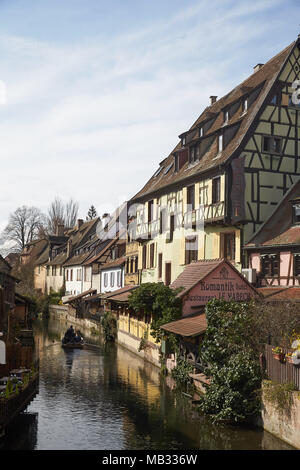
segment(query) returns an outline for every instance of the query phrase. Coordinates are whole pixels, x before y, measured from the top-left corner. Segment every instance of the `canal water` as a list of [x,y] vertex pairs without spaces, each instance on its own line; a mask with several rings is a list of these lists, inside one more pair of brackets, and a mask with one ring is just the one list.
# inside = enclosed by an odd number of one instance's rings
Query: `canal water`
[[61,348],[60,342],[67,325],[53,320],[38,320],[35,325],[35,336],[40,358],[40,377],[39,392],[23,414],[19,416],[12,427],[8,429],[3,449],[72,450],[136,450],[140,449],[153,450],[256,450],[260,449],[275,450],[288,450],[293,448],[268,433],[256,428],[224,427],[216,426],[198,412],[187,397],[171,389],[164,379],[160,377],[158,368],[142,360],[119,345],[104,346],[100,336],[85,336],[89,343],[98,344],[94,350],[79,350],[67,351]]

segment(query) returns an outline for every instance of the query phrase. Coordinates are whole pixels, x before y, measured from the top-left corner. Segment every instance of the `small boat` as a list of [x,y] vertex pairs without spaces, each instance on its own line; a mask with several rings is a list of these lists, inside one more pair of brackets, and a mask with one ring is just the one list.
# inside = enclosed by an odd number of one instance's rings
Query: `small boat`
[[83,349],[84,347],[84,342],[82,341],[80,342],[73,342],[63,343],[62,341],[62,347],[66,349]]

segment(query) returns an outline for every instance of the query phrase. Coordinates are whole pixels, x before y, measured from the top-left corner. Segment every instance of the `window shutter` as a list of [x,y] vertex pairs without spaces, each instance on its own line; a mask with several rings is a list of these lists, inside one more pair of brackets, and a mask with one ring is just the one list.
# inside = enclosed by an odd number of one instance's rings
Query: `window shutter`
[[196,183],[195,186],[195,209],[196,211],[199,207],[199,188],[200,184],[198,183]]
[[216,259],[220,257],[220,233],[213,233],[213,259]]
[[208,180],[208,190],[207,195],[208,199],[207,204],[212,204],[212,180],[210,180],[212,179]]
[[187,187],[183,188],[182,192],[183,198],[182,202],[183,206],[183,214],[185,214],[187,210]]
[[240,235],[240,230],[236,230],[235,233],[235,261],[236,263],[240,263],[241,261],[241,252]]
[[205,248],[206,236],[204,232],[202,230],[199,234],[198,239],[198,260],[204,260],[205,258]]
[[154,246],[154,260],[153,267],[156,268],[157,266],[157,244],[155,241]]
[[141,270],[142,268],[142,263],[143,253],[143,249],[142,245],[139,245],[138,248],[138,269]]
[[185,238],[183,235],[180,241],[180,250],[179,263],[180,265],[184,265],[185,263]]

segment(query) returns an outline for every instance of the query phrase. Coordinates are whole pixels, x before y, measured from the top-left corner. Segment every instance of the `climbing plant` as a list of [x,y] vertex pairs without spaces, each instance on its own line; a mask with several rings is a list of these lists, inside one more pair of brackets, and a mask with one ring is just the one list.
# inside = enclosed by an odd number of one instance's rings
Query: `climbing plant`
[[206,388],[206,393],[200,401],[200,408],[212,417],[214,421],[228,421],[239,422],[244,421],[258,412],[260,405],[260,399],[257,391],[261,388],[261,371],[257,354],[253,348],[252,334],[253,330],[253,320],[248,311],[247,303],[228,302],[223,300],[214,299],[207,303],[206,310],[207,328],[202,345],[201,354],[202,359],[207,365],[205,372],[210,378],[210,383]]
[[164,324],[180,318],[182,310],[182,301],[177,295],[180,289],[174,290],[162,283],[144,283],[132,292],[128,299],[129,307],[139,314],[152,314],[152,321],[150,329],[150,333],[155,339],[157,343],[161,340],[164,332],[159,328]]
[[115,340],[117,329],[117,323],[116,319],[110,311],[106,311],[101,320],[101,325],[103,329],[104,339],[105,342],[114,342]]

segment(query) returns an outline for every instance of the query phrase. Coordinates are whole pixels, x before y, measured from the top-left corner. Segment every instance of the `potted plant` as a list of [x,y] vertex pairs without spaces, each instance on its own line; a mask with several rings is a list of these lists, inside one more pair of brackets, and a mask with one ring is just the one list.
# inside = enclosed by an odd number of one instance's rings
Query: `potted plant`
[[293,353],[291,352],[287,353],[285,356],[286,362],[293,364],[293,356],[292,358]]
[[280,347],[275,347],[277,348],[272,348],[273,357],[277,360],[281,361],[282,362],[284,360],[285,356],[285,354],[282,348]]

